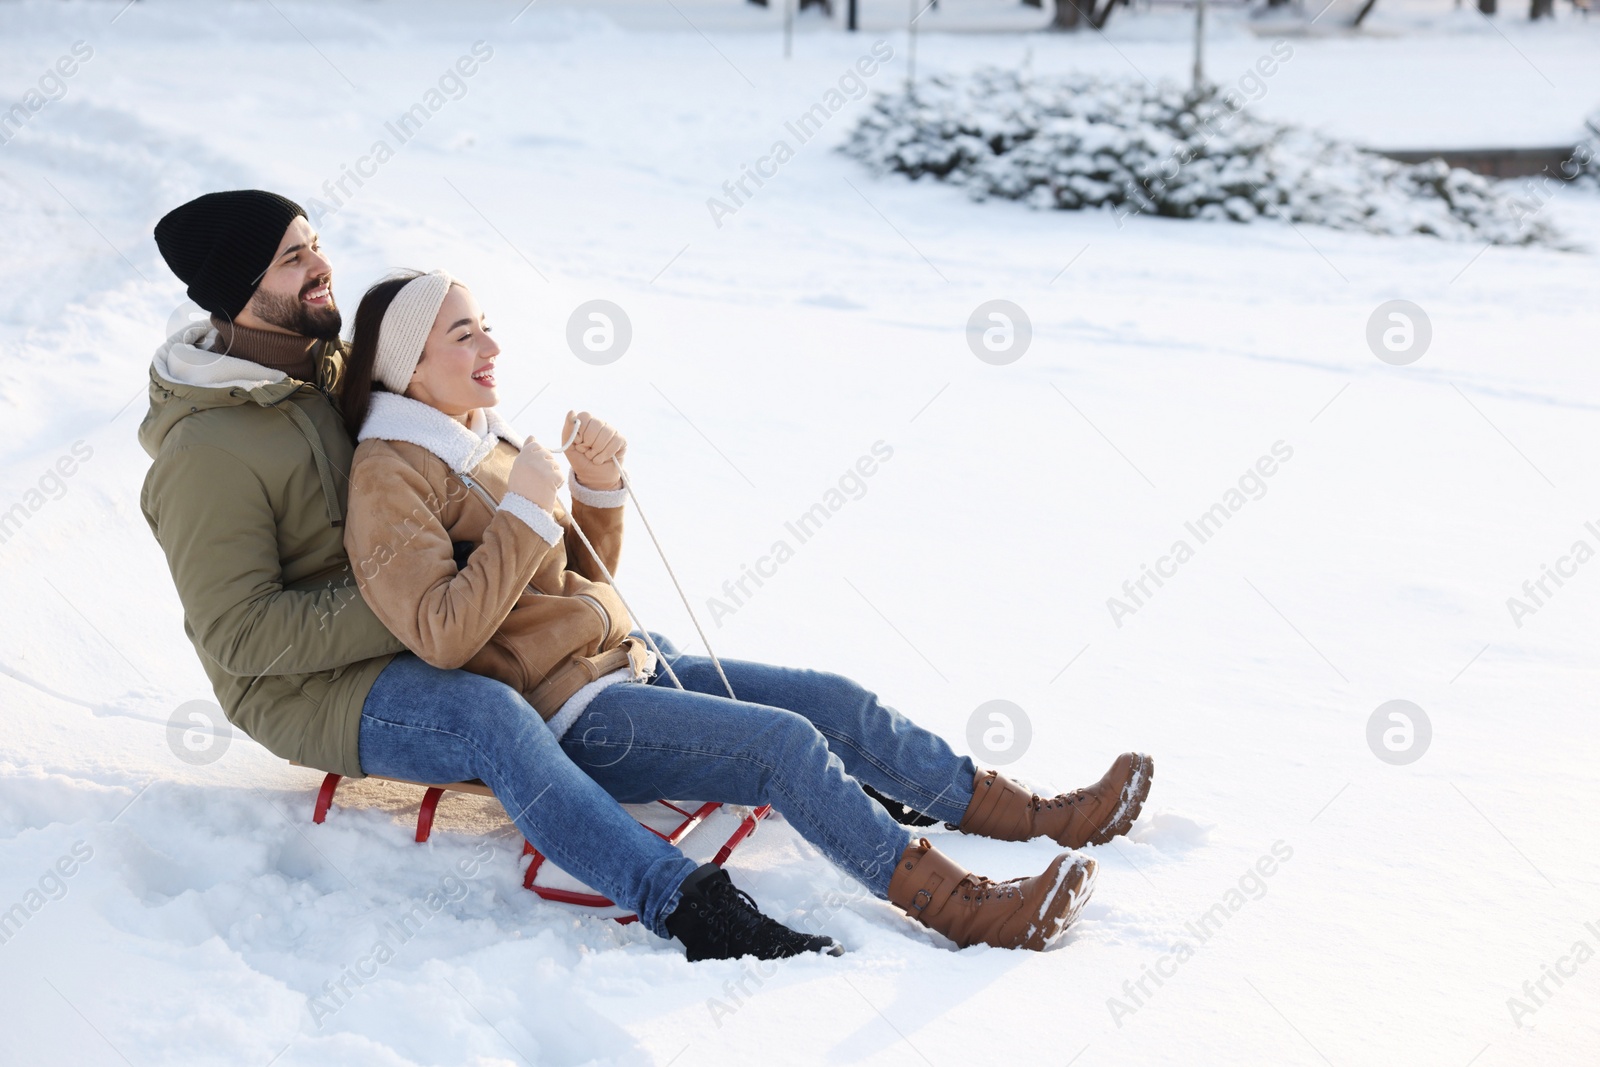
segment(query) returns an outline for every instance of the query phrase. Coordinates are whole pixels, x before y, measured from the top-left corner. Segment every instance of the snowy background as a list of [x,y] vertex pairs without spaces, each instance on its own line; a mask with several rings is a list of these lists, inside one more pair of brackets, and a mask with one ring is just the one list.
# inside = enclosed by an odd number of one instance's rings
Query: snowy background
[[[1600,562],[1585,562],[1519,621],[1506,605],[1583,540],[1598,548],[1596,255],[1298,228],[1043,211],[871,172],[836,151],[866,104],[853,100],[719,228],[705,206],[881,38],[896,54],[868,83],[887,89],[906,76],[905,4],[868,0],[855,38],[808,11],[784,60],[780,14],[724,0],[456,3],[0,3],[0,104],[9,108],[80,40],[93,54],[0,153],[0,508],[27,512],[0,547],[0,906],[29,912],[0,948],[0,1064],[928,1063],[1577,1064],[1600,1060],[1599,694]],[[1099,848],[1100,886],[1080,925],[1048,954],[952,950],[881,903],[864,898],[778,820],[763,826],[731,863],[737,881],[777,918],[818,917],[851,951],[758,974],[737,962],[694,964],[653,936],[544,903],[520,888],[519,839],[493,803],[446,799],[431,844],[410,841],[416,790],[347,785],[326,825],[309,823],[317,773],[288,767],[239,735],[209,764],[178,759],[167,722],[185,702],[210,699],[162,559],[138,511],[146,364],[183,297],[149,236],[160,214],[202,191],[251,185],[315,201],[347,322],[366,284],[394,266],[446,267],[472,284],[501,338],[504,413],[545,439],[568,407],[590,407],[627,431],[638,488],[697,605],[740,576],[878,440],[894,450],[865,488],[711,634],[721,654],[838,669],[960,744],[984,701],[1012,700],[1032,723],[1007,770],[1058,789],[1085,784],[1128,747],[1157,755],[1156,788],[1132,836]],[[1514,1],[1494,24],[1449,4],[1379,2],[1364,36],[1297,37],[1258,114],[1382,147],[1571,145],[1600,99],[1600,20],[1528,24]],[[916,43],[918,73],[998,66],[1186,80],[1190,12],[1119,9],[1104,34],[1026,34],[1048,15],[988,0],[943,0]],[[1251,500],[1120,627],[1106,606],[1279,441],[1294,452]],[[323,191],[479,40],[494,50],[465,89],[340,206]],[[311,1007],[390,922],[435,891],[449,903],[334,1015]],[[591,298],[625,308],[634,342],[618,362],[593,367],[566,349],[567,316]],[[991,366],[968,347],[967,317],[990,299],[1025,309],[1033,342],[1016,362]],[[1423,308],[1433,336],[1420,360],[1395,367],[1368,348],[1368,317],[1395,298]],[[637,538],[620,579],[649,624],[694,645],[660,565]],[[1368,748],[1368,719],[1396,698],[1424,709],[1432,740],[1414,763],[1392,766]],[[940,846],[990,877],[1034,873],[1054,850],[937,833]],[[1215,13],[1207,69],[1226,84],[1272,46],[1236,11]],[[1539,213],[1589,250],[1600,249],[1600,196],[1561,188]],[[1146,977],[1183,940],[1197,947],[1159,987]],[[1186,925],[1242,899],[1203,945]],[[1274,847],[1293,856],[1252,879]]]

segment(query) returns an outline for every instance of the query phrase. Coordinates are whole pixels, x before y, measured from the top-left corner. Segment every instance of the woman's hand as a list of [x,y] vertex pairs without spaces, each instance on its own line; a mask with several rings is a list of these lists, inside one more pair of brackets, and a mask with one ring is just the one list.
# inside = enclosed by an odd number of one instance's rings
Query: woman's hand
[[560,439],[565,440],[571,435],[575,419],[581,423],[579,436],[565,454],[578,481],[587,488],[603,491],[617,489],[622,483],[620,464],[625,457],[626,441],[614,427],[602,420],[592,417],[587,411],[575,413],[568,411]]
[[566,481],[554,455],[529,436],[515,460],[508,479],[508,489],[528,499],[545,511],[553,514],[558,490]]

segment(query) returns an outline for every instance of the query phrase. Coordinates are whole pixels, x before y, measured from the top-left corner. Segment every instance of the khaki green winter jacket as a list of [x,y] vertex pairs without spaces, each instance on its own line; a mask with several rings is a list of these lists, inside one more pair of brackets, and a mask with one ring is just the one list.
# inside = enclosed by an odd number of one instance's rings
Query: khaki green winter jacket
[[[151,366],[150,409],[139,430],[140,443],[153,459],[141,496],[141,508],[166,557],[184,610],[185,627],[229,721],[278,756],[342,775],[359,776],[358,733],[362,705],[377,675],[402,645],[373,614],[357,591],[342,539],[352,444],[336,408],[319,389],[259,364],[207,351],[208,326],[197,325],[170,339],[156,354]],[[343,354],[335,343],[315,352],[326,381],[337,381]]]

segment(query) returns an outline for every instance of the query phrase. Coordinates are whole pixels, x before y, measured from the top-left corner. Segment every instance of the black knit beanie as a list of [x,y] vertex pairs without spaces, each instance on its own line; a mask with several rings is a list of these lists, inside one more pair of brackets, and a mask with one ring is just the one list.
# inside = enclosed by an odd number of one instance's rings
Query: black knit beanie
[[164,216],[155,227],[154,236],[160,252],[172,271],[186,284],[189,297],[210,312],[234,318],[243,310],[269,266],[290,223],[306,212],[297,204],[276,194],[259,190],[237,190],[205,194],[184,204]]

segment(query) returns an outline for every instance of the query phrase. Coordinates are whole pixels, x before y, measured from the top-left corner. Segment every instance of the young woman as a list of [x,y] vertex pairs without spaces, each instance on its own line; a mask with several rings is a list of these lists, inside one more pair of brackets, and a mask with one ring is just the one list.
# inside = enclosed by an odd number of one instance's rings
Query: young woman
[[[617,803],[688,798],[773,807],[808,841],[877,895],[958,944],[1043,949],[1073,921],[1095,884],[1094,860],[1064,851],[1038,876],[999,884],[972,874],[908,831],[863,786],[968,832],[1013,841],[1046,835],[1071,850],[1127,832],[1148,792],[1154,767],[1148,756],[1124,754],[1098,784],[1045,799],[974,763],[839,675],[739,661],[723,663],[737,700],[728,699],[710,660],[682,653],[654,638],[684,688],[676,688],[604,576],[617,570],[622,543],[624,438],[601,419],[569,412],[563,432],[571,479],[533,438],[522,439],[495,413],[497,346],[471,293],[446,273],[400,274],[373,285],[358,309],[341,402],[359,441],[352,466],[345,542],[365,601],[414,655],[399,655],[380,676],[363,710],[358,751],[365,772],[431,783],[478,778],[488,784],[521,831],[560,867],[630,908],[656,933],[684,940],[691,957],[841,952],[830,938],[800,935],[766,918],[716,867],[700,867],[634,821]],[[504,683],[524,699],[445,707],[426,698],[433,675],[458,666]],[[564,480],[573,498],[570,514],[556,500]]]

